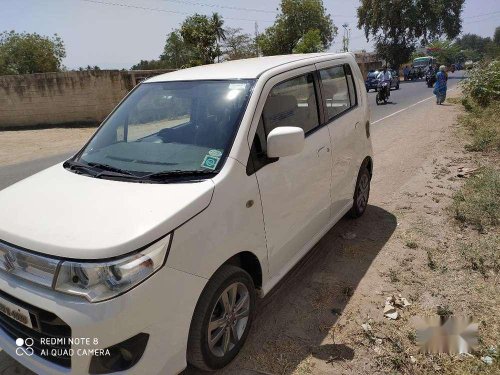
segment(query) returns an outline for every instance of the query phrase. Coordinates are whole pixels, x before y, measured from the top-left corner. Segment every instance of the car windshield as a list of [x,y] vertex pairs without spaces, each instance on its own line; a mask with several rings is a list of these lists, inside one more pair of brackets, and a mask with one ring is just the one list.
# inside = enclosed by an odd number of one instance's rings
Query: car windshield
[[376,78],[379,73],[380,72],[376,71],[374,72],[369,72],[367,77],[370,78]]
[[114,177],[118,174],[134,178],[155,175],[179,175],[213,173],[218,172],[228,154],[250,95],[254,80],[245,80],[203,81],[192,81],[144,83],[135,89],[110,116],[84,149],[72,160],[66,164],[76,166],[83,170],[97,172],[101,171],[100,176],[106,175],[103,170]]
[[416,67],[424,67],[428,65],[429,65],[429,58],[419,58],[414,60],[413,65]]

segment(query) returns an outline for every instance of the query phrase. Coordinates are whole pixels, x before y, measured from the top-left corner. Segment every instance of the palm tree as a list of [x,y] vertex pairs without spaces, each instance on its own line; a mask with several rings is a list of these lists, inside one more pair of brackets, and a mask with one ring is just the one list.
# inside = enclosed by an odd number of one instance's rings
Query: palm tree
[[219,63],[220,59],[220,55],[219,42],[224,41],[226,40],[226,36],[225,31],[223,27],[224,22],[221,15],[220,15],[216,12],[212,14],[211,21],[211,22],[214,34],[215,34],[216,38],[216,46],[218,55],[217,56],[217,60]]

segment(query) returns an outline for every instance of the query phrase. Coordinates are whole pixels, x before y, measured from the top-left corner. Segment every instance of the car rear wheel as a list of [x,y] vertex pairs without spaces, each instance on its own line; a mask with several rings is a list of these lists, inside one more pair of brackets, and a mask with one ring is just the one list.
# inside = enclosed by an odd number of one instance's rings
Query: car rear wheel
[[359,171],[357,180],[353,200],[353,206],[350,211],[350,217],[357,218],[362,216],[366,209],[368,202],[370,190],[371,175],[366,165],[363,165]]
[[256,294],[254,284],[250,275],[240,268],[230,265],[223,265],[214,275],[207,284],[196,306],[189,333],[187,357],[189,363],[202,370],[211,371],[224,367],[234,359],[243,345],[248,335],[254,315]]

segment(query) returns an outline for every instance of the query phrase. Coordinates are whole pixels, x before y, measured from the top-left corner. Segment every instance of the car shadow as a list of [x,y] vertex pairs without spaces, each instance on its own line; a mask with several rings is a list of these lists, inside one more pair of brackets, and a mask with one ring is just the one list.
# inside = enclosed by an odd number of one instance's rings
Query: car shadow
[[[327,362],[351,360],[354,356],[355,350],[343,344],[321,344],[339,319],[358,285],[381,250],[397,228],[397,219],[393,214],[379,207],[370,205],[362,218],[355,220],[344,218],[331,229],[267,296],[258,302],[255,320],[246,343],[238,357],[226,368],[219,371],[219,374],[239,374],[274,373],[291,374],[309,354]],[[182,374],[191,375],[204,373],[189,367]],[[279,368],[283,356],[286,356],[286,368]],[[249,368],[258,369],[257,373]]]

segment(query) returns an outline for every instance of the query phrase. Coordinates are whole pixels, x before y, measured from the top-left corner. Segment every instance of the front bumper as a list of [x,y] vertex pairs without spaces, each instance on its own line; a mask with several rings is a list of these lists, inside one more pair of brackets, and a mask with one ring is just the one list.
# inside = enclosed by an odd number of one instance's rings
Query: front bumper
[[[99,303],[91,304],[79,298],[59,293],[4,274],[0,274],[0,290],[9,295],[28,304],[55,314],[71,327],[71,338],[90,339],[91,344],[72,345],[74,352],[71,358],[71,367],[67,368],[55,364],[37,355],[16,355],[16,341],[0,328],[0,347],[8,354],[23,365],[38,374],[88,374],[92,357],[91,350],[104,349],[124,341],[140,333],[149,333],[149,340],[145,351],[140,361],[126,373],[131,374],[177,374],[186,367],[186,354],[188,333],[195,306],[207,280],[203,278],[182,272],[165,266],[145,282],[119,297]],[[88,344],[88,339],[79,341]]]

